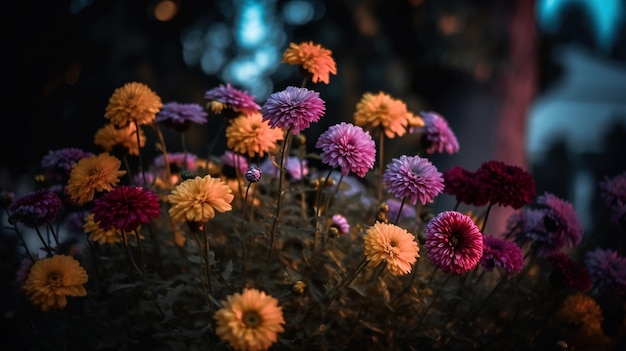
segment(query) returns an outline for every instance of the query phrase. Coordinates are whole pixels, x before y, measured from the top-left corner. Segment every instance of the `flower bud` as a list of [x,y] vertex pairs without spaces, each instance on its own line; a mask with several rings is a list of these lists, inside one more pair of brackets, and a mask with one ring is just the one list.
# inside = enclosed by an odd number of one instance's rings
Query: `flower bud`
[[247,170],[245,175],[247,180],[252,183],[257,182],[261,179],[262,173],[261,169],[253,166],[252,166]]

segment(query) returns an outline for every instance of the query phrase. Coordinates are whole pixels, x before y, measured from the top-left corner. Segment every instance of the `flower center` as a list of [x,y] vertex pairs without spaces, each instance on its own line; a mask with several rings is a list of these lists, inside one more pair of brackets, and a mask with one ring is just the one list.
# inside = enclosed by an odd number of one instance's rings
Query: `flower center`
[[58,286],[61,284],[62,276],[59,274],[55,272],[50,274],[47,277],[47,281],[50,285],[54,286]]
[[459,242],[460,242],[459,235],[460,234],[454,233],[453,232],[449,239],[449,241],[454,247],[458,246]]
[[245,312],[242,319],[243,323],[249,328],[256,328],[261,325],[262,321],[261,317],[258,313],[254,312]]

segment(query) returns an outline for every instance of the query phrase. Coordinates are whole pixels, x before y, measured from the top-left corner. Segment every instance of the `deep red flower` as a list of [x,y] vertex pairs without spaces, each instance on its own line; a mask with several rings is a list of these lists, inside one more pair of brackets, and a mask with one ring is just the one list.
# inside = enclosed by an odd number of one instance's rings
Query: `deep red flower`
[[160,207],[158,195],[142,187],[121,185],[114,188],[100,197],[94,200],[94,205],[91,211],[94,215],[94,221],[99,222],[101,227],[106,230],[114,228],[129,232],[136,230],[138,226],[150,222],[151,219],[159,216],[160,212]]
[[505,206],[509,206],[515,209],[518,209],[532,201],[536,195],[536,189],[535,182],[531,174],[520,167],[506,164],[500,161],[491,160],[482,164],[476,172],[476,179],[479,189],[487,195],[490,203]]
[[28,193],[14,200],[7,209],[9,215],[8,219],[10,223],[20,222],[29,227],[33,228],[50,223],[56,218],[62,206],[62,201],[55,193],[45,189],[40,190]]
[[475,179],[476,177],[474,173],[459,166],[455,166],[443,172],[442,174],[444,182],[444,193],[455,196],[456,200],[463,203],[476,206],[482,206],[488,203],[489,200],[486,193],[483,192],[479,189]]
[[552,254],[548,258],[553,265],[553,271],[551,277],[552,281],[558,284],[563,284],[583,292],[588,290],[591,286],[591,278],[585,266],[573,260],[567,255],[561,252]]

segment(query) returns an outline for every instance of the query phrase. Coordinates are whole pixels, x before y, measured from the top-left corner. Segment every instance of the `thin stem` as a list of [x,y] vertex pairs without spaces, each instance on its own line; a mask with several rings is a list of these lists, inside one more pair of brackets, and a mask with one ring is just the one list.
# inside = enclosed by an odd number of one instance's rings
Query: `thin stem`
[[139,168],[142,174],[143,186],[146,186],[147,184],[143,162],[142,154],[141,153],[140,132],[140,127],[137,121],[134,121],[134,122],[136,129],[135,134],[136,132],[136,138],[138,149]]
[[403,197],[401,204],[398,210],[398,212],[394,221],[393,224],[397,224],[400,218],[401,214],[402,211],[405,204],[406,199],[406,195],[405,197]]
[[49,256],[52,256],[52,250],[47,242],[43,237],[38,227],[35,227],[36,232],[39,238],[44,246],[44,248],[47,252]]
[[140,233],[138,230],[133,230],[135,238],[136,239],[140,254],[140,258],[142,265],[144,275],[147,274],[147,265],[145,259],[143,247],[141,242]]
[[28,247],[20,231],[15,228],[15,230],[18,235],[17,235],[27,255],[33,264],[36,261],[28,248]]
[[242,215],[242,216],[245,221],[246,217],[247,203],[249,191],[252,184],[252,182],[249,182],[246,188],[243,204]]
[[435,295],[426,309],[422,315],[422,319],[421,317],[419,324],[418,322],[418,326],[421,326],[426,319],[431,308],[438,299],[441,294],[442,289],[447,283],[452,276],[452,274],[448,274],[448,275],[444,281],[439,287],[436,291]]
[[[207,226],[205,225],[203,229],[204,248],[205,260],[205,266],[207,277],[207,282],[208,286],[209,296],[212,296],[211,270],[210,259],[210,248],[208,235],[207,230]],[[210,311],[212,311],[212,305],[210,302],[209,305]]]
[[209,161],[212,154],[217,141],[219,137],[222,133],[226,125],[228,120],[227,117],[223,117],[223,119],[209,147],[208,152],[207,158],[205,166],[208,174],[209,166]]
[[382,201],[383,190],[382,179],[383,170],[384,154],[384,140],[385,136],[384,131],[381,127],[379,133],[379,158],[378,181],[378,202]]
[[127,239],[127,233],[123,232],[122,234],[123,244],[128,258],[131,263],[131,264],[139,274],[143,277],[143,273],[139,267],[136,263],[130,251]]
[[122,157],[127,173],[129,180],[129,182],[131,185],[135,183],[131,167],[130,168],[130,164],[128,160],[128,156],[125,154],[123,154]]
[[490,202],[486,210],[486,211],[481,228],[481,233],[485,233],[484,232],[486,225],[489,214],[493,204],[494,203]]
[[156,147],[162,152],[164,159],[165,175],[166,179],[166,183],[169,188],[171,181],[171,171],[170,166],[169,155],[167,151],[166,145],[163,134],[158,123],[153,123],[152,125],[156,131],[159,142]]
[[57,231],[55,231],[51,224],[48,223],[48,229],[52,234],[53,239],[55,240],[55,245],[56,243],[57,248],[60,247],[59,238],[58,239]]

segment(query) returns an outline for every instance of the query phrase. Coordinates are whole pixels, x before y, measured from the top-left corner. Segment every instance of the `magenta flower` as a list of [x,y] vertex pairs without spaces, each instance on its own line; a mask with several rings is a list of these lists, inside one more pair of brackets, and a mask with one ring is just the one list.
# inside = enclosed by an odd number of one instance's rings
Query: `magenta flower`
[[[184,169],[189,170],[196,170],[196,165],[197,155],[189,153],[179,152],[172,153],[167,153],[170,170],[173,173],[177,173]],[[162,154],[160,154],[154,158],[152,165],[159,174],[165,171],[165,156]]]
[[14,200],[8,207],[8,221],[12,224],[20,222],[28,227],[35,228],[50,223],[55,220],[60,211],[62,206],[62,202],[58,195],[46,189],[30,192]]
[[486,193],[480,190],[476,181],[476,175],[473,173],[459,166],[455,166],[443,172],[442,175],[444,182],[444,193],[454,196],[458,202],[462,202],[466,204],[477,206],[482,206],[488,203],[489,199]]
[[220,158],[223,166],[222,171],[227,177],[232,178],[236,178],[236,174],[235,170],[238,169],[240,175],[245,175],[249,167],[248,161],[245,157],[241,155],[228,150],[226,150],[224,154]]
[[350,226],[347,220],[343,215],[339,214],[335,214],[332,218],[332,225],[337,228],[340,234],[346,234],[350,231]]
[[322,162],[334,168],[340,167],[343,175],[347,176],[351,171],[363,178],[368,171],[373,168],[375,160],[376,151],[375,144],[369,133],[364,131],[361,127],[348,123],[342,122],[342,123],[332,126],[325,132],[321,134],[316,143],[315,147],[323,149],[320,155]]
[[254,101],[254,97],[250,96],[246,91],[235,89],[228,83],[225,85],[222,84],[215,88],[209,90],[205,92],[205,99],[209,101],[209,105],[216,103],[218,107],[213,108],[214,111],[219,111],[223,108],[231,109],[232,111],[247,114],[251,114],[260,110],[260,106]]
[[162,123],[166,126],[179,132],[184,132],[190,127],[192,123],[197,124],[203,124],[207,122],[207,113],[199,104],[193,103],[186,103],[170,102],[163,105],[162,109],[157,113],[154,123]]
[[94,215],[94,222],[99,222],[101,227],[106,230],[114,228],[129,232],[136,230],[142,224],[149,223],[152,218],[157,218],[160,213],[160,205],[158,195],[147,189],[136,186],[131,186],[121,185],[115,187],[110,191],[95,199],[91,211]]
[[524,261],[521,248],[514,242],[484,234],[483,239],[484,246],[482,258],[480,260],[479,264],[486,270],[490,271],[497,267],[502,268],[510,275],[514,273],[519,273],[523,266]]
[[600,196],[603,200],[606,206],[610,206],[611,215],[611,219],[614,223],[626,225],[626,171],[613,177],[606,177],[599,183],[600,191]]
[[433,202],[434,197],[442,192],[444,188],[442,175],[433,164],[426,159],[418,156],[408,156],[404,155],[399,158],[395,158],[388,164],[386,169],[382,176],[382,179],[388,192],[401,199],[406,197],[413,206],[419,200],[422,205]]
[[491,203],[503,206],[509,206],[515,209],[518,209],[532,201],[536,195],[535,182],[531,174],[520,167],[509,165],[499,161],[491,160],[482,164],[476,172],[476,180],[480,191],[485,193]]
[[69,177],[70,172],[73,165],[74,164],[83,158],[93,156],[93,153],[84,151],[78,148],[62,148],[64,149],[52,150],[41,159],[41,166],[48,181],[59,183],[65,183]]
[[564,285],[583,292],[588,290],[591,286],[591,279],[585,266],[573,260],[567,255],[561,252],[560,252],[549,255],[548,260],[553,264],[553,271],[551,275],[551,281],[559,285]]
[[587,253],[584,263],[591,277],[592,283],[599,291],[603,292],[623,294],[626,290],[626,257],[619,256],[617,252],[613,250],[597,248],[593,251]]
[[[289,156],[285,161],[285,168],[287,172],[287,178],[293,181],[296,181],[309,174],[308,161],[305,159],[300,160],[297,156]],[[266,158],[260,165],[261,171],[266,174],[276,177],[280,175],[279,170],[276,165],[272,162],[270,158]]]
[[424,126],[417,128],[411,128],[410,133],[423,133],[422,142],[425,147],[428,154],[432,154],[436,152],[441,153],[446,152],[449,154],[453,154],[459,152],[459,145],[456,136],[450,128],[446,119],[440,115],[434,112],[421,112],[420,115],[424,122]]
[[289,86],[285,90],[271,94],[261,109],[263,120],[267,120],[270,126],[274,128],[284,128],[290,130],[292,134],[297,135],[310,126],[310,123],[319,121],[325,111],[324,101],[319,97],[319,93],[308,89]]
[[469,216],[456,211],[445,211],[440,213],[427,223],[425,231],[426,232],[425,245],[429,259],[434,265],[446,273],[461,274],[469,271],[475,268],[479,262],[483,254],[483,236],[477,226]]
[[548,211],[543,221],[546,229],[556,233],[563,242],[571,247],[578,245],[582,239],[583,231],[577,214],[572,204],[550,193],[547,192],[537,198],[536,203],[539,208],[546,208]]

